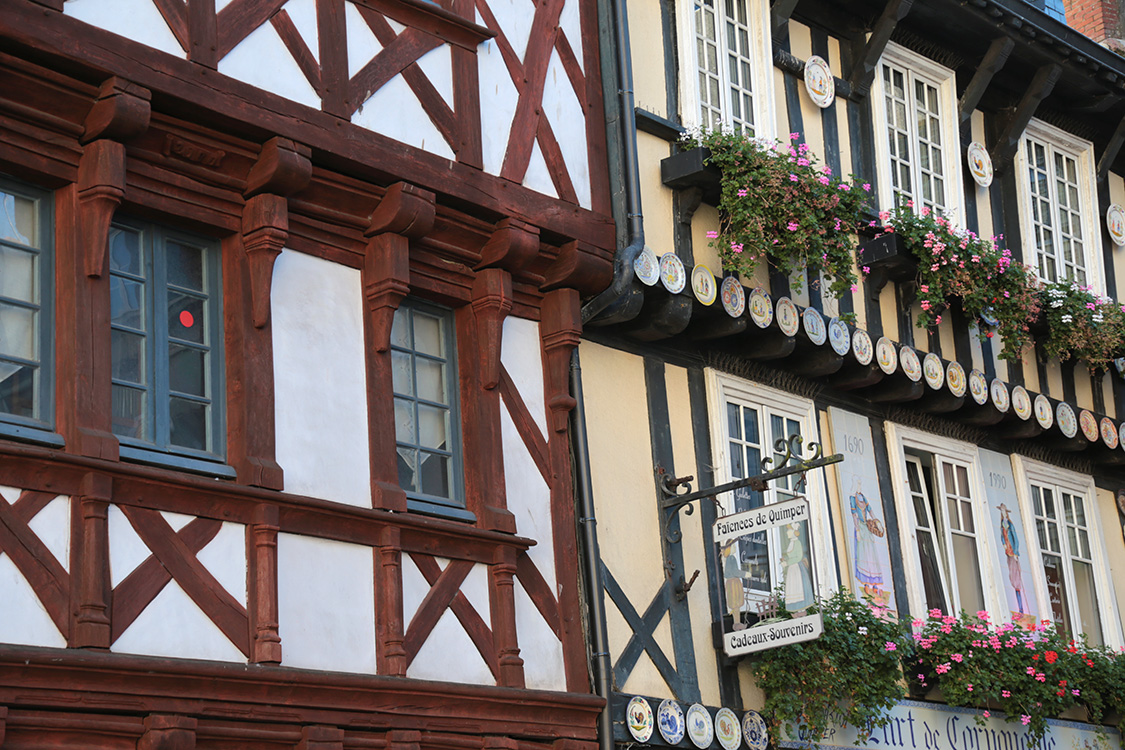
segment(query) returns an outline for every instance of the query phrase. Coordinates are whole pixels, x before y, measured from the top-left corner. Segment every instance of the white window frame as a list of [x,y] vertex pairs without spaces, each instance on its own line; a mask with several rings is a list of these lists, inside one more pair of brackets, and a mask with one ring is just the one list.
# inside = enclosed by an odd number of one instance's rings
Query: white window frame
[[[963,191],[960,138],[958,125],[955,71],[893,42],[888,44],[877,66],[871,97],[873,121],[876,132],[876,173],[880,206],[882,210],[894,209],[894,195],[891,172],[889,135],[887,126],[886,95],[881,66],[886,63],[907,72],[910,81],[921,79],[937,88],[941,109],[940,123],[942,142],[942,165],[946,188],[946,202],[944,213],[955,223],[962,223]],[[914,118],[907,117],[911,127],[910,144],[914,174],[913,185],[918,188],[918,174],[917,135],[914,129]],[[915,197],[915,210],[921,209],[920,201]],[[913,89],[912,83],[908,83],[908,88]]]
[[[780,415],[799,422],[806,452],[810,442],[821,442],[821,437],[815,407],[812,401],[720,372],[707,370],[707,383],[713,468],[715,486],[733,480],[729,456],[726,405],[729,399],[759,409],[762,421],[760,427],[767,426],[769,415]],[[839,587],[834,557],[828,509],[825,470],[815,470],[807,474],[805,495],[810,505],[809,527],[813,549],[814,589],[817,596],[828,596]],[[718,497],[718,515],[733,512],[730,492]],[[770,495],[776,492],[772,487],[766,492],[766,503],[774,502]]]
[[[915,516],[906,471],[907,449],[938,455],[966,465],[972,490],[973,518],[980,568],[980,575],[985,609],[991,613],[1002,612],[1000,594],[990,561],[995,557],[992,526],[987,510],[987,494],[976,446],[888,422],[885,427],[895,503],[899,522],[901,550],[910,612],[915,617],[925,618],[927,611],[919,557]],[[956,615],[962,606],[957,591],[956,577],[951,569],[944,572],[951,613]],[[950,533],[947,522],[943,521],[941,530],[935,528],[935,536],[941,544],[946,544]],[[946,554],[950,554],[950,548],[946,546]]]
[[[1022,135],[1015,159],[1017,195],[1024,260],[1039,276],[1039,251],[1035,238],[1031,191],[1028,182],[1028,161],[1026,155],[1026,145],[1029,138],[1042,143],[1076,160],[1084,258],[1087,283],[1097,294],[1107,294],[1102,263],[1101,232],[1098,220],[1093,144],[1040,120],[1032,119]],[[1051,201],[1052,211],[1057,212],[1057,199]],[[1053,218],[1057,221],[1057,214]]]
[[[1042,568],[1042,551],[1039,543],[1031,494],[1031,483],[1060,489],[1083,497],[1086,503],[1086,515],[1094,569],[1095,595],[1099,605],[1100,622],[1104,645],[1116,649],[1124,645],[1114,583],[1111,573],[1103,534],[1096,486],[1093,477],[1076,473],[1018,455],[1012,455],[1014,477],[1024,522],[1024,532],[1033,561],[1032,569],[1036,596],[1041,619],[1053,618],[1046,581]],[[1072,618],[1081,618],[1075,598],[1076,594],[1072,579],[1067,579],[1069,599],[1068,605]],[[1064,546],[1063,563],[1069,564],[1071,559]],[[1061,531],[1065,537],[1065,519]]]
[[[770,140],[776,137],[776,115],[773,91],[773,62],[769,18],[769,3],[765,0],[744,0],[747,4],[747,12],[750,35],[752,96],[755,138]],[[681,122],[689,129],[702,128],[696,47],[695,0],[679,0],[677,7],[677,27],[679,43],[679,90]],[[720,90],[723,130],[732,129],[726,52],[727,48],[721,28],[717,34],[720,44]],[[724,0],[715,0],[717,5],[724,6]]]

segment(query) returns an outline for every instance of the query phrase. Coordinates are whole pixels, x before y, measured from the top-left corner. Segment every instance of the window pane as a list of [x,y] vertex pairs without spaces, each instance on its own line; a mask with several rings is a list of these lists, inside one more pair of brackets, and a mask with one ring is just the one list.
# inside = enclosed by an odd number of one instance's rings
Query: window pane
[[0,412],[17,416],[32,418],[36,418],[35,399],[37,368],[33,366],[11,363],[0,360]]
[[1047,591],[1052,613],[1053,622],[1060,630],[1071,632],[1066,586],[1061,565],[1061,559],[1054,555],[1043,555],[1043,565],[1047,586]]
[[6,240],[27,246],[38,247],[37,216],[37,201],[26,197],[0,191],[0,239]]
[[418,420],[419,442],[422,447],[448,449],[448,410],[424,405],[418,405]]
[[109,258],[111,271],[127,273],[136,276],[143,276],[140,233],[131,229],[116,226],[111,229],[109,239]]
[[451,482],[449,457],[443,455],[433,454],[421,451],[419,455],[421,463],[420,469],[421,481],[421,491],[425,494],[441,497],[451,497]]
[[413,401],[398,398],[394,399],[396,434],[396,441],[414,444],[417,443],[415,424],[414,405]]
[[743,439],[748,443],[756,445],[761,445],[761,440],[759,432],[758,415],[758,411],[747,407],[743,407],[743,418],[744,434]]
[[203,253],[200,248],[187,245],[174,241],[168,241],[166,245],[167,251],[167,280],[169,284],[197,291],[204,292],[204,270]]
[[391,334],[391,345],[395,347],[403,348],[407,349],[411,348],[410,330],[408,317],[409,313],[409,309],[398,308],[395,312],[393,318]]
[[35,339],[36,329],[36,314],[34,310],[23,307],[0,303],[0,355],[16,357],[27,360],[37,360],[37,348]]
[[0,296],[6,297],[30,303],[37,303],[38,297],[35,283],[36,277],[36,254],[4,245],[0,245]]
[[736,404],[728,402],[726,406],[729,437],[736,440],[742,438],[740,414],[740,407]]
[[977,547],[974,538],[956,534],[952,535],[952,550],[956,568],[958,589],[959,607],[971,613],[985,609],[983,590],[980,578],[980,567]]
[[169,289],[168,294],[168,315],[169,335],[174,338],[195,343],[205,343],[205,300],[195,296]]
[[414,394],[413,381],[412,357],[409,353],[392,351],[392,369],[393,389],[396,394],[411,396]]
[[1075,593],[1082,632],[1086,634],[1091,645],[1099,646],[1103,644],[1100,616],[1096,594],[1094,579],[1093,566],[1089,563],[1074,561],[1073,564]]
[[114,275],[110,279],[111,324],[124,326],[137,330],[145,330],[145,288],[143,283]]
[[172,391],[203,397],[207,397],[207,353],[201,350],[177,344],[169,344],[169,383]]
[[418,395],[420,399],[442,403],[447,403],[446,389],[444,371],[444,364],[440,362],[416,357]]
[[415,312],[414,317],[414,348],[419,352],[436,357],[444,357],[445,353],[442,332],[441,320],[432,316],[423,313]]
[[114,384],[112,388],[112,422],[114,435],[143,439],[148,437],[144,416],[145,412],[147,395],[145,391]]
[[176,397],[170,397],[170,441],[172,445],[204,451],[208,449],[207,429],[209,405]]
[[927,609],[938,609],[948,614],[949,610],[943,592],[939,567],[941,563],[937,555],[932,534],[920,531],[917,536],[919,557]]
[[113,329],[111,333],[111,363],[112,377],[117,380],[122,380],[141,385],[146,382],[145,339],[143,335],[135,334]]
[[407,492],[417,492],[419,487],[416,481],[417,475],[416,471],[418,458],[416,449],[399,446],[397,449],[398,478],[400,487]]

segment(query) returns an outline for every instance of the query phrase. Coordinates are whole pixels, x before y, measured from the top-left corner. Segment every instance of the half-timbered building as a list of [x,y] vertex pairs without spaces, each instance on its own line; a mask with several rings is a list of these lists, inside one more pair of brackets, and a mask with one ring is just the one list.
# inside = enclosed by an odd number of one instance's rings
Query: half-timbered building
[[568,430],[570,357],[581,327],[578,303],[610,282],[613,247],[596,12],[592,1],[379,0],[2,0],[0,15],[0,747],[507,749],[583,748],[593,741],[601,700],[590,693],[581,616]]
[[[1125,200],[1125,59],[1064,23],[1063,2],[908,0],[669,0],[629,6],[618,18],[618,34],[630,43],[634,104],[626,99],[620,116],[636,120],[634,180],[624,179],[625,253],[635,266],[584,312],[589,319],[579,351],[588,446],[575,459],[588,476],[599,554],[590,571],[596,625],[592,630],[614,726],[607,744],[636,742],[627,725],[626,702],[642,696],[655,714],[664,701],[708,711],[762,709],[763,699],[744,660],[724,655],[720,632],[753,621],[786,575],[810,576],[821,595],[843,586],[888,608],[904,622],[941,612],[988,610],[1000,622],[1047,620],[1098,643],[1121,648],[1125,561],[1123,486],[1125,385],[1120,373],[1047,357],[1033,344],[1012,362],[998,357],[1002,344],[954,304],[937,326],[919,329],[915,267],[866,256],[858,286],[836,299],[814,276],[800,281],[760,265],[753,277],[730,278],[707,234],[720,228],[720,172],[681,137],[696,128],[728,128],[762,140],[807,145],[835,175],[853,174],[870,186],[874,212],[910,197],[984,237],[994,236],[1046,281],[1076,277],[1102,295],[1125,300],[1125,237],[1107,221],[1107,210]],[[804,573],[780,570],[788,548],[736,552],[732,575],[712,533],[715,517],[799,496],[809,498],[811,520],[796,532],[813,563]],[[746,489],[695,502],[693,515],[672,506],[673,496],[757,475],[775,454],[775,441],[797,434],[844,458],[838,465],[775,481],[765,492]],[[803,76],[814,56],[829,69],[835,91],[817,106]],[[965,153],[973,141],[983,145],[995,172],[988,187],[974,180]],[[1115,3],[1077,3],[1089,12]],[[670,746],[655,730],[647,744]]]

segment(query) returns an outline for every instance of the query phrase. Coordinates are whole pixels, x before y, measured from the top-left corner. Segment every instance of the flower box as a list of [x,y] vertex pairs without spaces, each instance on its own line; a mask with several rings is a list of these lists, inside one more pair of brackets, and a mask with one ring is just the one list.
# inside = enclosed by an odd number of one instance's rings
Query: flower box
[[860,244],[857,249],[858,266],[870,268],[867,283],[877,292],[889,281],[899,281],[912,280],[917,277],[918,267],[917,260],[907,247],[903,237],[895,233],[886,233]]
[[686,189],[696,187],[702,190],[704,201],[711,205],[718,205],[721,197],[721,184],[722,172],[716,167],[708,164],[711,154],[710,149],[700,146],[683,151],[661,160],[661,176],[663,184],[667,187],[675,189]]

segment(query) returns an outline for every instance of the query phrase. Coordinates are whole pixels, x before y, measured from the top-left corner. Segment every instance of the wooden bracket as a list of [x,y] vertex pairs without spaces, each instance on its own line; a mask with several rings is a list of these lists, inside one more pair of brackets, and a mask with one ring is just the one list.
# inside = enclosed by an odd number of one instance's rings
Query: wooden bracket
[[866,39],[861,33],[853,42],[854,66],[848,79],[854,99],[864,99],[868,93],[876,72],[879,61],[896,26],[911,10],[914,0],[889,0],[873,29],[870,38]]
[[501,268],[515,274],[537,256],[539,249],[539,229],[522,221],[508,218],[497,223],[495,231],[481,250],[481,261],[477,264],[476,269]]
[[472,309],[477,323],[482,387],[486,390],[493,390],[500,381],[500,361],[501,355],[503,323],[513,304],[511,275],[508,271],[500,269],[486,269],[478,273],[473,285]]
[[248,540],[253,556],[249,573],[250,594],[249,609],[252,630],[251,661],[255,663],[278,664],[283,660],[279,629],[278,578],[278,535],[280,528],[278,505],[264,504],[255,508],[254,519],[247,531]]
[[302,726],[301,733],[301,738],[297,746],[297,750],[343,750],[344,730],[338,727],[321,725]]
[[85,120],[83,134],[79,141],[84,145],[96,140],[105,139],[124,142],[143,134],[149,127],[151,115],[151,91],[115,76],[108,79],[100,86],[97,97]]
[[996,73],[1002,69],[1015,45],[1014,41],[1006,36],[995,38],[990,46],[965,90],[959,102],[959,118],[961,127],[966,128],[970,122],[972,115],[987,89]]
[[150,714],[144,718],[145,731],[137,743],[137,750],[194,750],[196,743],[197,720],[191,717],[165,714]]
[[265,193],[287,196],[300,192],[308,185],[312,174],[311,151],[309,147],[281,137],[274,137],[263,144],[259,157],[251,169],[246,182],[244,197],[250,197]]
[[84,475],[78,499],[81,525],[79,555],[82,564],[76,566],[78,588],[77,607],[70,647],[108,649],[111,644],[110,591],[109,566],[108,510],[112,495],[112,476],[91,472]]
[[562,245],[557,256],[544,273],[544,280],[540,288],[544,292],[566,287],[574,288],[587,295],[593,295],[604,289],[611,283],[613,276],[613,266],[609,258],[596,255],[593,247],[580,241],[572,240]]
[[496,558],[490,567],[491,579],[490,591],[492,595],[492,615],[491,619],[499,669],[498,684],[502,686],[525,688],[524,661],[519,654],[515,614],[514,579],[517,569],[518,550],[510,546],[499,546],[496,550]]
[[1016,152],[1023,133],[1042,101],[1051,93],[1061,74],[1062,68],[1058,63],[1050,63],[1039,68],[1016,108],[1012,113],[996,143],[989,151],[997,174],[1007,168]]
[[770,10],[771,38],[775,45],[788,37],[788,22],[799,1],[800,0],[775,0]]
[[288,238],[288,210],[286,198],[276,194],[267,193],[254,196],[245,202],[242,218],[242,245],[248,261],[251,291],[252,321],[255,328],[262,328],[269,322],[273,266],[276,259],[284,247]]
[[79,163],[77,187],[79,206],[79,231],[86,275],[90,277],[101,277],[105,272],[108,255],[108,234],[113,215],[124,195],[126,175],[126,158],[124,145],[119,142],[102,139],[86,144]]
[[391,329],[394,314],[403,298],[409,294],[409,241],[400,235],[392,234],[382,234],[371,238],[368,242],[363,273],[365,300],[373,337],[373,344],[376,352],[383,353],[389,350]]
[[1096,170],[1097,181],[1100,183],[1105,181],[1114,162],[1117,158],[1125,141],[1125,118],[1122,118],[1098,159]]
[[436,197],[434,193],[404,182],[399,182],[389,187],[370,218],[369,226],[364,235],[370,237],[384,233],[393,233],[416,241],[430,232],[432,228],[436,212]]
[[566,431],[570,412],[577,404],[570,392],[569,372],[572,353],[579,343],[581,331],[581,303],[578,292],[572,289],[563,289],[548,293],[544,298],[541,309],[540,331],[546,356],[546,397],[552,429],[559,434]]

